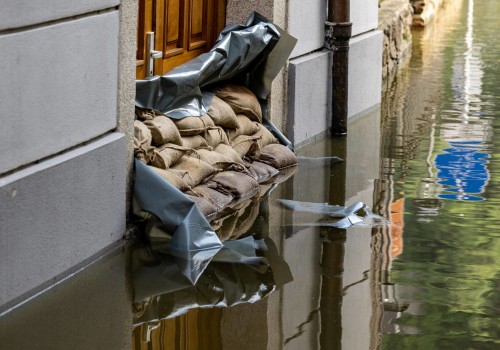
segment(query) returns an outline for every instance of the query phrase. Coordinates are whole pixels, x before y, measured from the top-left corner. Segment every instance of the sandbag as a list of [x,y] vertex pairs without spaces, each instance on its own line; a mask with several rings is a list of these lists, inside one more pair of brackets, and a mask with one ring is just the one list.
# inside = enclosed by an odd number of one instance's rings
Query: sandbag
[[258,192],[258,183],[256,180],[249,176],[240,172],[229,171],[225,171],[214,175],[211,179],[210,183],[207,183],[207,185],[223,193],[231,195],[236,198],[240,199],[252,197],[254,195]]
[[217,93],[217,96],[231,106],[232,109],[237,113],[244,114],[253,121],[257,122],[262,123],[262,112],[260,104],[256,96],[248,89],[243,86],[237,85],[228,84],[220,88]]
[[151,164],[156,167],[163,169],[169,168],[179,161],[184,154],[194,152],[194,151],[184,147],[175,144],[169,143],[158,148],[153,150],[151,158]]
[[207,115],[199,117],[199,116],[186,117],[181,119],[172,119],[179,132],[181,136],[189,136],[201,134],[205,132],[208,127],[214,127],[215,125],[212,119]]
[[213,98],[207,114],[211,117],[215,125],[225,128],[234,129],[238,127],[236,119],[236,115],[232,108],[225,102],[216,96],[213,97]]
[[178,170],[187,171],[187,174],[184,178],[189,186],[193,187],[197,185],[210,176],[218,171],[218,170],[200,159],[188,156],[184,156],[171,168]]
[[247,164],[248,174],[252,177],[260,184],[270,180],[278,175],[279,171],[275,168],[267,164],[256,161]]
[[209,127],[204,135],[208,145],[214,148],[221,143],[227,144],[228,146],[229,142],[226,132],[220,127]]
[[187,196],[195,203],[197,207],[204,216],[208,218],[212,217],[218,213],[217,208],[211,203],[206,199],[202,197],[188,194]]
[[207,142],[203,136],[199,135],[195,135],[193,136],[186,136],[181,138],[183,147],[193,149],[203,148],[207,148],[208,146]]
[[230,142],[230,144],[240,157],[241,158],[248,157],[249,159],[253,159],[258,156],[259,151],[259,147],[257,141],[258,137],[244,135],[240,135]]
[[236,119],[238,123],[238,129],[227,129],[227,135],[230,140],[234,140],[237,136],[244,135],[253,135],[259,131],[258,123],[250,120],[249,118],[242,114],[237,114]]
[[150,152],[152,140],[152,136],[150,131],[148,127],[141,122],[135,119],[134,124],[134,156],[146,164],[149,163],[150,159],[151,152]]
[[218,191],[213,188],[208,184],[203,184],[195,187],[190,190],[194,195],[202,197],[207,200],[215,206],[217,211],[218,212],[230,204],[234,200],[233,196],[228,194],[222,193]]
[[178,130],[175,125],[170,118],[160,115],[153,118],[154,119],[145,120],[144,123],[150,130],[152,135],[153,145],[160,146],[167,143],[171,143],[179,145],[182,145],[181,138]]
[[261,124],[257,124],[257,125],[259,129],[256,133],[251,136],[258,137],[257,141],[261,149],[270,144],[278,143],[278,141],[274,135],[263,125]]
[[239,155],[231,146],[224,144],[220,144],[216,147],[215,147],[214,151],[219,153],[223,155],[229,159],[233,162],[243,165],[244,165],[244,163],[242,159]]
[[209,164],[217,169],[223,170],[231,168],[231,170],[244,171],[248,171],[245,167],[239,163],[233,161],[219,152],[213,151],[206,149],[200,149],[195,151],[194,152],[193,157],[196,157]]
[[271,144],[262,148],[258,157],[258,160],[263,163],[270,165],[277,169],[281,169],[297,165],[298,164],[298,160],[295,154],[288,148],[280,144]]
[[143,121],[148,120],[153,120],[156,115],[154,111],[154,110],[145,109],[141,109],[136,107],[135,109],[136,117]]
[[186,180],[187,176],[187,171],[170,169],[162,169],[152,166],[147,165],[164,179],[179,190],[184,191],[188,190],[191,188]]

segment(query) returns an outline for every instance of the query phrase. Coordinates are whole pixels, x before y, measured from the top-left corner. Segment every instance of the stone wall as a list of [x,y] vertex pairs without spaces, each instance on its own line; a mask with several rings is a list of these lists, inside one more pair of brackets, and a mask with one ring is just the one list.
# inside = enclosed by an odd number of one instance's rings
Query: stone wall
[[395,75],[400,68],[406,65],[411,55],[411,50],[412,36],[411,32],[413,9],[408,0],[383,0],[379,6],[379,29],[384,32],[384,43],[382,65],[382,75],[385,82]]

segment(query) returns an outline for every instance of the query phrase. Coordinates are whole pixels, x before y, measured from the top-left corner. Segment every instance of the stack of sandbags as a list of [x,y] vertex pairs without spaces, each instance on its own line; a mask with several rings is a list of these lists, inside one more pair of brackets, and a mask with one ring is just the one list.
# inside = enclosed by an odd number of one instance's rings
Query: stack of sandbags
[[258,100],[252,92],[244,87],[235,85],[225,85],[220,88],[214,98],[206,115],[174,119],[152,110],[136,109],[135,134],[135,156],[150,167],[167,181],[193,199],[202,212],[208,217],[213,218],[218,214],[227,216],[228,208],[235,207],[231,212],[238,212],[237,204],[261,194],[260,184],[271,183],[280,176],[280,171],[294,167],[298,162],[294,152],[280,144],[270,131],[262,125],[262,111]]

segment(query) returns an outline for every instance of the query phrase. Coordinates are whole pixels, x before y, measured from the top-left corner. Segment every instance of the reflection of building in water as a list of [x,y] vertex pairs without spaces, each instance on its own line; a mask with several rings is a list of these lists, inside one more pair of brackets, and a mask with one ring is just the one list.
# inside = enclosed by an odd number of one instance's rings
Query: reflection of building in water
[[438,154],[434,157],[434,162],[437,172],[438,183],[444,187],[438,198],[457,200],[483,200],[482,194],[489,180],[489,172],[487,168],[487,160],[490,156],[484,151],[485,143],[492,138],[491,120],[481,118],[481,101],[483,72],[480,46],[474,44],[473,38],[474,20],[474,0],[468,0],[467,29],[465,36],[465,53],[460,49],[456,52],[453,62],[453,75],[451,81],[451,86],[454,92],[453,110],[442,111],[441,117],[443,124],[439,132],[440,140],[448,142],[448,147],[443,146],[441,150],[435,150]]

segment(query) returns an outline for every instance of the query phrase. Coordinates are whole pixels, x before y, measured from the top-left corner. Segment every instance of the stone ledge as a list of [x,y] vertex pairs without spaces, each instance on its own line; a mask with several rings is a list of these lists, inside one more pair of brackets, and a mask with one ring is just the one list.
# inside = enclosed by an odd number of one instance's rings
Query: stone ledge
[[379,29],[384,32],[384,42],[382,64],[382,75],[384,80],[395,75],[400,68],[406,65],[409,60],[411,53],[412,36],[411,32],[413,9],[408,0],[385,0],[380,3],[379,14]]

